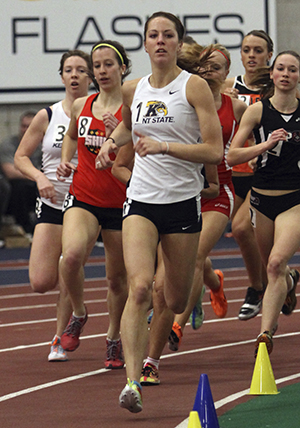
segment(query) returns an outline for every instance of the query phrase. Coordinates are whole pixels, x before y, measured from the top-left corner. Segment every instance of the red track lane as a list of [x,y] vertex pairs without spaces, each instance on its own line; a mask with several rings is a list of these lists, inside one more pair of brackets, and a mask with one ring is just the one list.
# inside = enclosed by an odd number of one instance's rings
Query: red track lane
[[[161,386],[143,387],[144,409],[140,414],[133,414],[118,407],[118,396],[125,383],[125,370],[109,371],[104,370],[105,344],[105,335],[108,324],[106,297],[106,285],[104,280],[86,281],[85,296],[90,316],[82,336],[81,345],[77,351],[69,354],[69,361],[65,363],[48,363],[47,356],[50,348],[48,344],[51,340],[55,330],[55,306],[57,293],[39,295],[32,293],[29,285],[0,287],[0,330],[1,338],[0,361],[1,372],[0,395],[0,428],[49,428],[53,426],[67,428],[103,428],[128,427],[149,428],[154,427],[173,428],[187,418],[193,406],[200,375],[206,372],[215,402],[250,387],[254,365],[253,351],[255,338],[260,328],[260,316],[246,322],[238,321],[237,316],[248,282],[245,270],[233,268],[234,259],[228,258],[229,269],[224,269],[225,279],[225,291],[229,304],[228,314],[224,320],[216,319],[209,302],[209,292],[204,297],[205,323],[199,331],[193,331],[190,326],[186,327],[181,348],[178,353],[171,353],[166,345],[160,367]],[[280,316],[279,328],[274,340],[274,350],[271,356],[272,367],[276,379],[295,374],[299,371],[298,345],[299,341],[299,313],[297,309],[291,317]],[[213,252],[219,257],[214,261],[214,268],[218,267],[218,258],[238,254],[237,249]],[[219,416],[238,402],[233,402],[216,410]],[[20,263],[6,262],[5,266],[13,267]],[[248,395],[238,401],[249,400]]]

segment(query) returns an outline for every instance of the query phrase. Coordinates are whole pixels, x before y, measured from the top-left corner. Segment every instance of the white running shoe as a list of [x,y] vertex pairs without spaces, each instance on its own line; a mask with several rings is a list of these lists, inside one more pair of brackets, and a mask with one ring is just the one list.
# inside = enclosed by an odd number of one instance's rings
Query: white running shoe
[[119,403],[120,407],[128,409],[130,412],[135,413],[142,411],[142,388],[140,384],[138,382],[134,381],[130,381],[130,379],[127,379],[128,382],[122,391],[119,397]]
[[68,361],[67,353],[66,352],[62,347],[60,344],[60,339],[56,336],[55,336],[51,344],[51,348],[50,352],[48,356],[48,361],[51,362],[61,362]]

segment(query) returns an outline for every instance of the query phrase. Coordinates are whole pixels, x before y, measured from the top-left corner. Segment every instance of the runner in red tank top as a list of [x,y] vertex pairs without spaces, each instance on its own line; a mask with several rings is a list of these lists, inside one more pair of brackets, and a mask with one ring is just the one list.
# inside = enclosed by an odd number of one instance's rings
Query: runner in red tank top
[[[73,104],[70,125],[63,142],[61,163],[57,170],[57,178],[62,179],[74,171],[73,181],[65,200],[63,228],[63,255],[60,267],[60,273],[71,298],[73,313],[61,338],[61,344],[66,351],[74,351],[79,345],[79,336],[87,319],[87,311],[83,301],[84,266],[101,231],[106,257],[106,274],[108,286],[107,298],[110,322],[107,334],[107,356],[105,362],[107,368],[122,368],[124,364],[120,334],[120,320],[127,296],[127,285],[122,246],[122,205],[125,199],[125,187],[111,174],[111,170],[102,171],[96,170],[95,161],[102,144],[121,120],[121,112],[122,100],[121,87],[124,77],[129,74],[130,64],[123,46],[113,41],[102,41],[93,47],[91,55],[95,80],[100,92],[89,97],[79,99]],[[78,146],[78,167],[76,168],[70,162]]]
[[[197,262],[192,289],[186,310],[181,314],[175,316],[172,333],[169,338],[169,348],[177,351],[179,342],[176,345],[176,339],[180,338],[183,329],[191,314],[190,320],[192,327],[196,329],[200,327],[203,321],[204,315],[201,304],[203,282],[210,288],[210,298],[213,309],[217,316],[221,318],[225,317],[227,310],[227,301],[223,291],[223,273],[218,270],[214,271],[208,255],[224,231],[233,210],[234,200],[234,190],[232,182],[232,172],[227,163],[226,156],[237,127],[242,115],[247,108],[246,104],[241,101],[220,93],[221,87],[229,73],[230,61],[230,55],[227,49],[218,44],[205,48],[200,55],[204,62],[199,72],[209,83],[213,94],[218,115],[221,123],[224,149],[224,156],[222,162],[217,167],[219,186],[219,195],[215,198],[209,189],[203,190],[201,203],[203,216],[203,225],[198,248]],[[192,45],[184,51],[186,55],[196,55],[198,45]],[[206,165],[206,174],[209,172]],[[212,171],[212,165],[208,169]]]

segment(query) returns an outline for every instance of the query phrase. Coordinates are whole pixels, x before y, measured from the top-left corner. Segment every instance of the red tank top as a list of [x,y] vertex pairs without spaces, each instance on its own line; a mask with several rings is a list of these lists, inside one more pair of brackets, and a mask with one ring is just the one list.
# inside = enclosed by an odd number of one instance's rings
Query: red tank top
[[221,124],[224,148],[224,154],[222,162],[218,166],[219,184],[227,184],[231,182],[232,172],[231,167],[227,164],[226,157],[232,140],[237,128],[237,123],[234,114],[231,98],[226,95],[222,94],[222,104],[218,112],[219,119]]
[[[95,118],[92,113],[92,106],[94,102],[99,94],[94,94],[87,98],[86,102],[77,121],[78,135],[78,164],[76,172],[74,174],[73,181],[70,187],[70,193],[74,195],[77,199],[83,202],[94,206],[106,208],[122,208],[125,197],[126,189],[125,185],[112,175],[111,168],[99,171],[95,167],[95,159],[102,145],[106,139],[105,132],[105,126],[102,120]],[[122,105],[114,116],[119,120],[122,121],[121,110]],[[112,154],[112,160],[116,156]]]

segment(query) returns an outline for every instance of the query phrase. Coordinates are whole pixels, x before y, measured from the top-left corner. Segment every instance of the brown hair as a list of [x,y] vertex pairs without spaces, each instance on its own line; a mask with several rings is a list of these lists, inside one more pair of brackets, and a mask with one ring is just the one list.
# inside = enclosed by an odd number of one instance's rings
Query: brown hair
[[203,51],[203,47],[197,43],[195,42],[191,44],[187,44],[184,42],[185,45],[183,49],[180,50],[178,56],[177,61],[177,65],[181,68],[189,72],[194,74],[198,74],[199,69],[200,65],[200,56]]
[[80,58],[84,59],[87,65],[87,71],[90,77],[92,77],[93,72],[92,71],[92,65],[90,55],[82,50],[74,49],[75,50],[70,50],[64,53],[61,58],[60,62],[59,73],[61,76],[63,73],[63,69],[65,61],[69,58],[75,56],[82,57]]
[[265,40],[267,44],[268,53],[269,52],[273,52],[273,42],[269,35],[263,30],[253,30],[251,31],[245,35],[244,40],[245,38],[246,37],[252,35],[256,37],[259,37]]
[[275,58],[271,66],[259,68],[255,73],[253,78],[249,84],[256,86],[260,89],[260,93],[263,98],[269,98],[273,96],[274,92],[274,85],[273,81],[270,77],[270,73],[274,68],[276,62],[279,57],[283,55],[292,55],[298,60],[299,64],[299,70],[300,68],[300,55],[296,52],[292,50],[287,50],[279,53]]
[[[97,49],[101,49],[109,47],[110,48],[114,51],[117,62],[121,67],[124,63],[126,67],[125,71],[122,75],[122,83],[126,77],[131,73],[131,62],[128,56],[124,47],[119,42],[110,40],[102,40],[102,41],[95,43],[91,50],[91,60],[92,62],[93,54]],[[93,83],[99,91],[99,87],[97,82],[93,78]]]
[[162,17],[167,19],[174,23],[178,37],[179,41],[182,41],[185,33],[185,30],[183,25],[180,20],[176,16],[171,13],[167,12],[160,11],[152,14],[147,20],[144,27],[144,42],[146,39],[146,35],[150,21],[158,17]]

